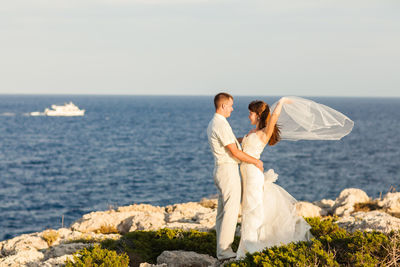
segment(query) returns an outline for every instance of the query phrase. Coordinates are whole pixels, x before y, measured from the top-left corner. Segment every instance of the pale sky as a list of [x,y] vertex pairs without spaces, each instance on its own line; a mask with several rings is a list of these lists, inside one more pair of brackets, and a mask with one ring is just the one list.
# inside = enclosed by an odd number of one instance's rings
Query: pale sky
[[5,0],[0,6],[0,94],[145,94],[212,95],[222,90],[238,95],[358,96],[400,97],[400,1],[340,0],[274,0],[88,0]]

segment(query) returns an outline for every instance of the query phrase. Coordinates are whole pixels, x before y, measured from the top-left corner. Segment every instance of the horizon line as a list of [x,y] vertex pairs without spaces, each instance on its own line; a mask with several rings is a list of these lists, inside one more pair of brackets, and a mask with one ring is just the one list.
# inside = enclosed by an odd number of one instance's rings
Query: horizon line
[[[30,93],[0,93],[0,96],[151,96],[155,97],[159,96],[170,97],[211,97],[216,95],[214,94],[107,94],[102,94],[80,93],[73,94],[61,93],[38,93],[34,94]],[[400,96],[361,96],[351,95],[347,96],[339,95],[295,95],[291,94],[285,95],[264,95],[260,94],[260,95],[256,94],[252,95],[246,94],[235,94],[232,96],[254,97],[252,96],[269,97],[292,96],[307,97],[330,98],[400,98]]]

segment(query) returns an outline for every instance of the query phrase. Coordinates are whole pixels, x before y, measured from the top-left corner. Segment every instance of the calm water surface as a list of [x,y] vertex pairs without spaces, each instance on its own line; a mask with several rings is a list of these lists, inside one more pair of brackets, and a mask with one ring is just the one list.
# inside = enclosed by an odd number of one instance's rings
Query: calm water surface
[[[134,203],[149,203],[155,205],[164,205],[197,200],[217,193],[212,179],[213,159],[207,142],[206,127],[213,114],[212,97],[134,96],[24,96],[0,95],[0,241],[24,233],[60,227],[62,215],[67,226],[84,214],[96,210],[104,210],[112,206],[128,205]],[[339,141],[282,141],[277,145],[266,149],[261,158],[266,169],[273,168],[279,175],[278,183],[299,200],[313,201],[325,198],[335,199],[343,188],[354,187],[361,188],[374,197],[389,190],[391,186],[399,188],[400,180],[400,122],[398,114],[400,107],[400,99],[346,98],[310,98],[339,110],[355,121],[355,126],[351,134]],[[276,97],[240,97],[235,98],[235,110],[229,120],[236,135],[243,136],[250,128],[247,105],[251,100],[261,99],[271,103],[277,101]],[[87,111],[84,117],[33,117],[26,114],[33,111],[41,111],[53,104],[62,104],[71,101]]]

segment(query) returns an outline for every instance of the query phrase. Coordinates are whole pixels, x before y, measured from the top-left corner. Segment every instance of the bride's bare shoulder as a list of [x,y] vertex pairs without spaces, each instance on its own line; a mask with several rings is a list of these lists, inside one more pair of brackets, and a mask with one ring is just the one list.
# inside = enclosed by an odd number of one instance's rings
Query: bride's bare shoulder
[[267,135],[266,134],[263,129],[256,131],[256,133],[259,138],[262,142],[266,144],[268,141]]
[[248,134],[254,133],[258,131],[254,128],[255,129],[251,129]]

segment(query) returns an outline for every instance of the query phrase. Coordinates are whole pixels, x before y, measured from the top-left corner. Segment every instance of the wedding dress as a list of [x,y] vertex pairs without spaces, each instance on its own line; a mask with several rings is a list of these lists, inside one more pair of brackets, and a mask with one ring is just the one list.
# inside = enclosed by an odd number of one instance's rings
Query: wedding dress
[[[264,173],[252,164],[242,163],[240,167],[243,181],[241,238],[237,254],[238,259],[243,258],[247,252],[253,253],[262,250],[267,247],[289,243],[295,241],[308,241],[312,236],[309,231],[310,227],[303,218],[297,215],[295,207],[296,200],[286,191],[281,187],[275,184],[278,175],[271,169]],[[311,100],[292,96],[286,98],[292,100],[291,104],[283,105],[278,121],[280,127],[282,140],[339,140],[351,132],[355,123],[342,113],[322,104],[317,103]],[[243,151],[258,159],[266,146],[259,138],[256,133],[249,133],[242,141]],[[271,110],[275,110],[278,101],[271,106]]]
[[[237,253],[237,259],[243,258],[247,252],[252,253],[262,250],[267,247],[285,244],[295,241],[304,241],[309,240],[312,236],[309,231],[310,227],[304,219],[296,214],[296,210],[295,206],[296,200],[286,191],[281,187],[275,184],[278,175],[271,169],[263,174],[254,164],[242,163],[240,167],[243,181],[242,216],[240,244]],[[242,142],[243,151],[252,156],[259,159],[265,145],[255,132],[245,136]]]

